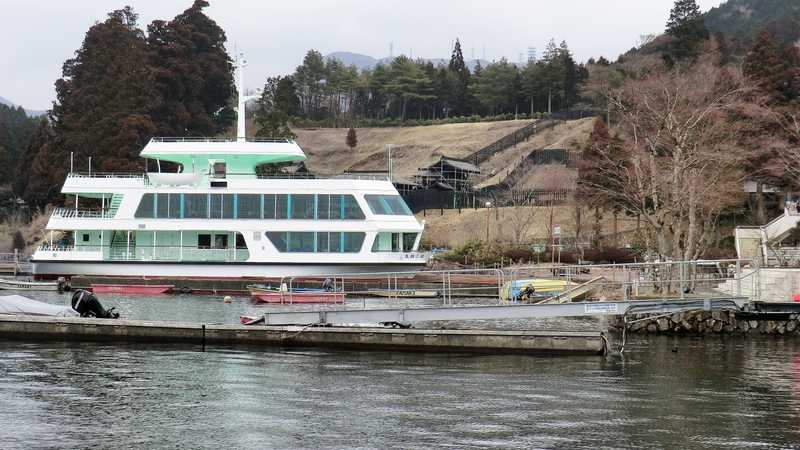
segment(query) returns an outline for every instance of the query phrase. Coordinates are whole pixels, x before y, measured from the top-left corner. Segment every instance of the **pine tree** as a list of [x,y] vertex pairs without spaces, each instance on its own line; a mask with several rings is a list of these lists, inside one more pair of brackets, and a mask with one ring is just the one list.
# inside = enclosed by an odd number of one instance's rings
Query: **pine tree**
[[664,57],[668,64],[673,64],[686,59],[691,59],[697,56],[701,43],[708,38],[709,33],[705,25],[701,11],[695,0],[676,0],[670,12],[670,17],[666,27],[666,33],[674,39],[669,45]]
[[26,243],[24,238],[20,230],[16,230],[13,236],[12,248],[20,252],[24,252],[26,247]]
[[[289,114],[280,107],[286,105],[287,99],[279,97],[283,77],[269,77],[260,97],[255,114],[255,123],[258,128],[255,135],[259,137],[278,138],[287,138],[292,139],[296,137],[289,125]],[[281,94],[285,97],[286,93]]]
[[153,118],[158,127],[159,134],[170,136],[213,136],[224,132],[234,123],[235,117],[230,100],[235,91],[231,60],[225,49],[226,36],[223,30],[202,11],[209,4],[204,0],[195,0],[192,6],[168,22],[157,20],[148,25],[148,43],[152,56],[151,60],[154,70],[156,85],[163,100],[153,113]]
[[357,138],[356,131],[354,128],[350,128],[348,131],[346,138],[346,145],[352,149],[356,147],[358,142]]
[[450,102],[454,110],[454,114],[465,115],[469,113],[470,95],[469,87],[470,83],[470,72],[464,61],[460,41],[456,39],[452,54],[448,66],[448,70],[455,75],[456,81],[453,87],[452,97]]

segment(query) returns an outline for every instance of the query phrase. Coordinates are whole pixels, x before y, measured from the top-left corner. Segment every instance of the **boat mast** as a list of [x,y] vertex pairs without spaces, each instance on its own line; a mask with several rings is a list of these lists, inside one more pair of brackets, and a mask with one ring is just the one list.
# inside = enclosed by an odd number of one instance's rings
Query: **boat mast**
[[246,65],[246,61],[243,53],[236,53],[236,62],[238,75],[237,92],[238,96],[237,115],[237,141],[246,141],[246,136],[245,103],[247,99],[245,98],[244,91],[244,83],[243,76],[244,68]]

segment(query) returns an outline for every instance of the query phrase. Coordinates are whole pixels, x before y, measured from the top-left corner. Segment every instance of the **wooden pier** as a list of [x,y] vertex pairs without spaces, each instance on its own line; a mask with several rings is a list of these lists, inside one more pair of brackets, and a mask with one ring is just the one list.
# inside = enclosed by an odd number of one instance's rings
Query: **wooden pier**
[[8,339],[33,340],[84,340],[108,342],[143,342],[178,343],[200,345],[240,345],[294,347],[317,347],[368,350],[390,350],[395,351],[506,354],[581,355],[600,355],[607,351],[606,338],[602,332],[469,330],[440,330],[343,327],[279,326],[250,326],[172,322],[0,315],[0,337]]

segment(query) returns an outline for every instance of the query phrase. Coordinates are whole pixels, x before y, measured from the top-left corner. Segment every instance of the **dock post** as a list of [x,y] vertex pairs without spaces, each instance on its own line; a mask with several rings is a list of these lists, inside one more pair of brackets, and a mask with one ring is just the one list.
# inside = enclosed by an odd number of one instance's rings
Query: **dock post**
[[686,262],[683,261],[679,262],[679,280],[680,298],[683,299],[685,298],[684,286],[685,280],[685,263]]
[[736,280],[736,292],[737,296],[741,296],[742,294],[741,275],[741,265],[740,260],[737,259],[736,262],[735,267],[735,271],[734,276]]

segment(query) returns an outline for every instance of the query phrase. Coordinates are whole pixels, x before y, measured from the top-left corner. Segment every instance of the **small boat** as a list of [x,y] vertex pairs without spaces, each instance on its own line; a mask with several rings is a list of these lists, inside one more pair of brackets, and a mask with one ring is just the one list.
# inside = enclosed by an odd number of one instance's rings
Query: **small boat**
[[34,316],[69,317],[77,317],[80,313],[69,307],[45,303],[22,296],[18,295],[10,295],[8,296],[0,296],[0,314]]
[[127,284],[92,284],[92,292],[97,293],[135,294],[140,295],[155,295],[167,293],[173,289],[175,285],[149,285]]
[[9,279],[0,279],[0,289],[7,290],[18,290],[41,291],[59,291],[59,282],[53,281],[54,282],[44,281],[29,281]]
[[502,300],[513,300],[517,299],[522,291],[529,287],[533,289],[533,297],[544,298],[556,296],[576,285],[565,280],[553,279],[536,278],[534,279],[522,279],[507,283],[502,288],[500,293]]
[[381,297],[415,298],[435,298],[439,296],[439,291],[428,289],[375,289],[366,291],[366,296]]
[[252,286],[248,286],[252,298],[258,302],[263,303],[291,304],[312,303],[344,303],[344,292],[330,291],[323,289],[299,288],[295,288],[288,290],[275,289],[266,287]]

